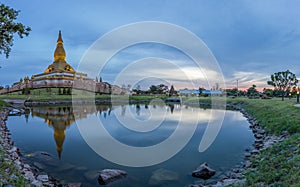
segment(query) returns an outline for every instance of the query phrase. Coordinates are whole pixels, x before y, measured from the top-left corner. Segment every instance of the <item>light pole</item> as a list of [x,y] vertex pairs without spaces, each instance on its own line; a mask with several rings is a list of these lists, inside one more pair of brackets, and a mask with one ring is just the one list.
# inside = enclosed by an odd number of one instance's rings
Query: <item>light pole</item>
[[239,95],[238,86],[238,78],[237,81],[237,97]]

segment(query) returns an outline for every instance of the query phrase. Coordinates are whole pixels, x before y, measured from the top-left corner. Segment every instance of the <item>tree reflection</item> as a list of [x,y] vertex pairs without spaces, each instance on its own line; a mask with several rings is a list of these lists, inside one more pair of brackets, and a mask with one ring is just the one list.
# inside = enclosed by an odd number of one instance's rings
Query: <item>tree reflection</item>
[[[46,124],[48,124],[54,131],[54,138],[56,146],[57,153],[59,158],[61,158],[63,149],[63,145],[66,137],[66,130],[69,126],[75,122],[75,119],[81,119],[86,118],[90,115],[94,114],[95,115],[99,115],[99,117],[103,116],[104,120],[105,119],[112,114],[110,113],[115,109],[110,105],[99,105],[95,106],[65,106],[43,107],[37,107],[27,108],[25,111],[25,118],[27,123],[30,112],[32,117],[36,117],[43,118]],[[135,111],[138,116],[143,112],[150,110],[149,104],[135,104]],[[125,116],[128,105],[122,105],[120,106],[113,106],[117,108],[121,107],[121,116]],[[165,106],[167,106],[170,108],[170,112],[173,113],[176,106],[173,104],[169,104]],[[157,108],[157,105],[151,105],[153,110],[161,110],[161,107]]]

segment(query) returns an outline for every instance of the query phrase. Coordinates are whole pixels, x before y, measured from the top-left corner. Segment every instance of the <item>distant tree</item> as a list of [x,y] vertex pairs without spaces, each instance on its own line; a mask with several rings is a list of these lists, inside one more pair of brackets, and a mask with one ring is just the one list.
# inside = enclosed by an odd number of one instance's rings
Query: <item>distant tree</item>
[[141,94],[141,86],[139,85],[137,85],[136,92],[138,95]]
[[167,88],[169,87],[163,84],[158,84],[160,85],[151,85],[149,88],[149,92],[153,94],[165,94],[169,89]]
[[237,96],[238,91],[237,88],[232,88],[234,89],[226,89],[226,92],[227,96]]
[[206,88],[200,87],[199,88],[199,96],[203,95],[202,94],[205,89]]
[[264,94],[268,96],[274,96],[274,90],[265,88],[264,87],[263,92]]
[[25,89],[25,94],[28,95],[31,93],[30,89],[31,88],[27,87]]
[[62,95],[62,91],[60,87],[58,90],[58,94],[61,95]]
[[63,95],[66,95],[67,92],[65,86],[63,89]]
[[275,74],[271,75],[271,80],[267,82],[269,84],[267,85],[271,85],[276,89],[274,90],[278,90],[281,93],[282,101],[284,100],[284,95],[285,97],[286,93],[290,91],[290,89],[297,86],[298,80],[296,77],[296,75],[288,70],[286,71],[274,73]]
[[71,89],[70,86],[67,90],[67,95],[71,95]]
[[247,94],[249,96],[255,96],[259,95],[258,91],[256,89],[256,85],[252,85],[249,89],[248,87]]
[[135,89],[131,90],[134,92],[138,95],[142,94],[141,86],[139,85],[137,85]]
[[152,93],[156,94],[157,92],[157,87],[155,85],[151,85],[149,88],[150,93]]
[[175,94],[175,90],[173,85],[172,84],[169,92],[169,96],[173,96]]
[[1,3],[0,8],[0,54],[4,54],[6,58],[8,58],[11,51],[11,47],[13,46],[14,34],[17,33],[21,39],[25,36],[28,36],[31,29],[32,28],[23,25],[23,24],[15,22],[20,11],[15,10],[12,8]]

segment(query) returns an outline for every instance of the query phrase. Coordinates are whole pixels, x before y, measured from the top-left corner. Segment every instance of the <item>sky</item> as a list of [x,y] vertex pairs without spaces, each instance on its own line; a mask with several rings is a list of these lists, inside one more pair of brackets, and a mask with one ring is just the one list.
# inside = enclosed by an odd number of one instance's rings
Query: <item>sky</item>
[[[270,0],[229,0],[162,0],[158,1],[112,0],[108,1],[100,0],[75,0],[71,1],[63,0],[42,1],[38,0],[24,1],[6,1],[0,2],[21,11],[17,21],[31,27],[32,30],[28,38],[19,39],[16,35],[10,56],[7,60],[3,55],[0,59],[0,85],[5,86],[18,81],[22,77],[29,76],[43,72],[53,61],[53,54],[55,49],[58,32],[61,29],[68,62],[76,69],[84,56],[93,44],[101,37],[115,29],[124,25],[145,21],[155,21],[171,23],[186,29],[201,39],[217,61],[225,80],[227,88],[235,87],[238,79],[239,88],[247,88],[254,84],[260,89],[268,87],[266,83],[272,73],[289,69],[300,78],[300,1]],[[191,58],[174,47],[155,43],[144,43],[131,46],[119,52],[105,65],[100,74],[104,81],[114,83],[116,77],[132,63],[138,63],[148,58],[156,58],[165,59],[176,65],[172,68],[165,65],[159,65],[149,72],[153,74],[152,78],[142,80],[141,84],[147,85],[156,82],[151,80],[156,77],[158,82],[166,80],[169,84],[174,84],[177,89],[185,88],[192,86],[185,81],[186,76],[193,77],[193,83],[197,86],[207,86],[202,76],[198,74]],[[139,65],[125,77],[129,78],[119,84],[136,84],[137,73],[141,74],[150,67]],[[175,71],[175,67],[186,74],[182,76]],[[178,40],[185,40],[179,36]],[[203,71],[210,72],[209,68]]]

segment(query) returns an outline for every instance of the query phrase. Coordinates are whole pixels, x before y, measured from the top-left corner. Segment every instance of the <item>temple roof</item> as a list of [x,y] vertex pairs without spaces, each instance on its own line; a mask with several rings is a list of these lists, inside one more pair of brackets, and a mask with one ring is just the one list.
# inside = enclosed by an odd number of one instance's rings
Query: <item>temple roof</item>
[[44,72],[44,73],[57,72],[68,72],[75,73],[75,71],[72,66],[67,63],[65,59],[66,59],[66,53],[64,49],[62,37],[61,31],[59,31],[56,47],[54,54],[54,62],[50,65],[48,67]]

